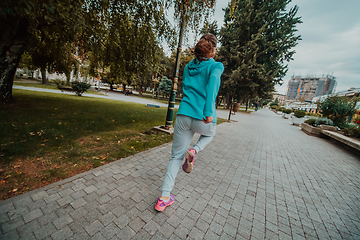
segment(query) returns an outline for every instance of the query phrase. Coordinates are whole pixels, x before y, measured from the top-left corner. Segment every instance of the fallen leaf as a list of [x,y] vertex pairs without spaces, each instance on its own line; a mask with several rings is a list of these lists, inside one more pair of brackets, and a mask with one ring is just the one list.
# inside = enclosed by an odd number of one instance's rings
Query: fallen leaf
[[63,123],[61,122],[57,123],[60,125]]
[[13,189],[13,192],[15,192],[19,189]]
[[6,179],[10,177],[11,177],[11,175],[7,175],[4,179]]
[[20,166],[21,165],[18,165],[14,166],[14,168],[19,168]]
[[131,146],[131,149],[134,149],[134,146]]

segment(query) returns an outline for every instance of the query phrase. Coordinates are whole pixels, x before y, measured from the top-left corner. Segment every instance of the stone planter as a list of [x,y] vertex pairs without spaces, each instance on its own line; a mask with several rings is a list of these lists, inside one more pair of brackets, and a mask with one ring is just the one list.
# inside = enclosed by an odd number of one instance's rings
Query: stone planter
[[299,126],[303,123],[305,123],[303,122],[307,119],[303,118],[299,118],[294,116],[293,115],[291,120],[293,125],[298,126]]
[[309,135],[314,136],[320,137],[321,135],[321,128],[319,127],[315,127],[310,125],[306,123],[301,123],[301,130],[305,132],[305,133]]
[[334,126],[324,125],[322,125],[320,126],[321,130],[325,130],[332,131],[336,132],[337,130],[338,129]]

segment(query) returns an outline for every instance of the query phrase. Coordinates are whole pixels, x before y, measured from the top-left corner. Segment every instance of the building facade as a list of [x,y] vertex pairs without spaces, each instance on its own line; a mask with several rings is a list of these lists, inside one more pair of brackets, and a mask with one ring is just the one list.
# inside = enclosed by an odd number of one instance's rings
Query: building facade
[[289,100],[293,99],[298,100],[302,99],[304,100],[311,101],[315,97],[330,94],[334,92],[336,87],[336,82],[335,77],[329,75],[325,77],[307,77],[293,76],[290,80],[287,87],[286,94],[286,98]]

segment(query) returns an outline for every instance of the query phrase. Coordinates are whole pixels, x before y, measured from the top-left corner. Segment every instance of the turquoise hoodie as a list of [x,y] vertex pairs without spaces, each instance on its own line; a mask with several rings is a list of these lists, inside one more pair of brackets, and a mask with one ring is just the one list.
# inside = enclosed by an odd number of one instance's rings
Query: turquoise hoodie
[[209,60],[200,62],[196,58],[188,63],[184,69],[183,78],[183,98],[180,104],[177,114],[185,115],[196,119],[201,120],[206,117],[213,117],[215,123],[217,119],[215,104],[215,101],[217,96],[221,80],[220,77],[224,70],[224,66],[221,62],[217,62],[211,58]]

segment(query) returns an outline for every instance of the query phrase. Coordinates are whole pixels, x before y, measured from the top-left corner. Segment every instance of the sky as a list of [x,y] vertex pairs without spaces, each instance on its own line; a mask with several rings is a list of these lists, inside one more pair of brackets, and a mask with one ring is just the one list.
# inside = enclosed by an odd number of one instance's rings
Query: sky
[[[303,23],[297,26],[298,32],[302,39],[294,49],[296,52],[293,56],[294,60],[288,63],[288,74],[283,78],[284,82],[282,86],[276,85],[276,91],[281,94],[285,94],[287,85],[292,76],[314,76],[319,77],[329,75],[335,76],[337,83],[336,91],[348,90],[351,87],[360,87],[360,0],[293,0],[289,5],[290,8],[296,4],[299,8],[297,16],[300,16]],[[221,10],[228,5],[229,0],[217,0],[215,13],[211,20],[217,20],[219,28],[223,26],[223,20],[224,12]],[[194,42],[189,39],[190,44]]]

